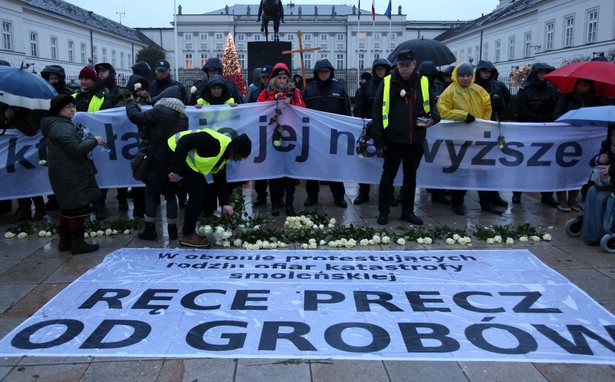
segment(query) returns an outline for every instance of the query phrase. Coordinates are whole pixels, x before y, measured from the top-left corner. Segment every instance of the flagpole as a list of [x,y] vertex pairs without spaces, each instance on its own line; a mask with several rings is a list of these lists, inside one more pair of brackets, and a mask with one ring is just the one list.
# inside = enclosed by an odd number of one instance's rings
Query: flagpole
[[372,63],[374,59],[375,60],[375,17],[375,0],[373,0],[372,5],[373,26],[372,37]]
[[[361,9],[360,0],[359,0],[358,5],[358,18],[357,35],[358,47],[357,51],[360,52],[360,23]],[[358,60],[357,63],[357,83],[359,83],[360,75],[360,70],[361,70]]]
[[179,61],[179,52],[178,48],[179,48],[178,36],[177,15],[177,13],[176,0],[173,1],[174,9],[174,40],[175,46],[174,51],[175,49],[175,81],[179,81],[178,71]]

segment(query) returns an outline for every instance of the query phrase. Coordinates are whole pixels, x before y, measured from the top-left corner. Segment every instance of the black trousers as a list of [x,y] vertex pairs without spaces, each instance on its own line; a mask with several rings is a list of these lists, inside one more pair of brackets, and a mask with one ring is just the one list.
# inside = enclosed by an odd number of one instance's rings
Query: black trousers
[[271,193],[271,197],[272,205],[278,203],[285,197],[286,206],[292,206],[294,201],[295,185],[295,179],[286,177],[282,178],[272,179],[269,180],[269,185]]
[[[329,186],[332,194],[334,198],[343,198],[345,193],[345,188],[343,182],[334,182],[330,181]],[[306,189],[308,196],[313,196],[318,197],[320,187],[319,186],[319,182],[315,180],[306,180]]]
[[403,181],[401,197],[402,212],[413,212],[414,208],[416,184],[416,173],[425,150],[422,144],[387,143],[383,158],[384,156],[383,172],[381,176],[379,187],[379,192],[378,207],[381,214],[388,215],[393,195],[393,183],[399,169],[400,165],[403,165]]
[[[492,202],[495,197],[499,196],[497,191],[481,191],[477,191],[479,198],[479,202],[482,208],[486,208],[492,205]],[[463,205],[465,196],[468,190],[450,190],[451,198],[451,203],[454,205]]]
[[202,174],[193,171],[186,166],[184,170],[184,176],[180,183],[188,194],[189,198],[184,213],[184,218],[183,233],[187,235],[192,234],[195,232],[197,222],[200,215],[208,186],[206,179]]

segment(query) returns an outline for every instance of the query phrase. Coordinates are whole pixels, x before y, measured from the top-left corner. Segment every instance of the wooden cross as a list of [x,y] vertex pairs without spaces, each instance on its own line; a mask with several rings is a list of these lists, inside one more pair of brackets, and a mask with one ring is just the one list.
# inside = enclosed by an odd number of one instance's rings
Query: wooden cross
[[304,52],[308,52],[321,50],[321,48],[320,47],[310,48],[303,49],[302,40],[302,35],[301,31],[298,31],[297,34],[299,41],[299,49],[297,50],[291,50],[283,51],[282,54],[288,54],[299,53],[300,55],[301,70],[302,74],[303,83],[303,87],[305,90],[306,84],[305,65],[304,60]]

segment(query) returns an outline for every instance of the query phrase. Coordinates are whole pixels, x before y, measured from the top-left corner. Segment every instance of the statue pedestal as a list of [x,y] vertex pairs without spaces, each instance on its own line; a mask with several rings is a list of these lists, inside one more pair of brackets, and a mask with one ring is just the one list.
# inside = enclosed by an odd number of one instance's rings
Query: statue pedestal
[[292,42],[279,41],[275,42],[253,41],[255,42],[248,42],[248,79],[251,84],[253,80],[252,75],[253,70],[258,67],[259,68],[265,65],[275,66],[274,65],[280,62],[285,63],[292,72],[291,59],[292,61],[291,55],[283,55],[281,52],[292,49]]

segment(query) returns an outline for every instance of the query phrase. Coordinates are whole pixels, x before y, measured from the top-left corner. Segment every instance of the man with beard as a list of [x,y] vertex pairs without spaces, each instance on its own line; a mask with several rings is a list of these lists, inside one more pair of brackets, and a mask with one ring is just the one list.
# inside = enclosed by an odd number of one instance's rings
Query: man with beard
[[[391,67],[390,62],[384,58],[376,58],[373,62],[371,79],[358,89],[356,99],[356,104],[354,110],[355,117],[362,118],[371,119],[374,108],[374,102],[378,88],[384,77],[389,75]],[[369,201],[370,184],[361,183],[359,186],[359,193],[352,203],[358,205]]]

